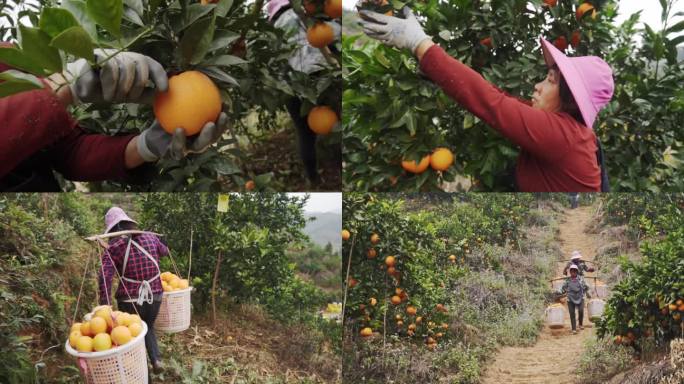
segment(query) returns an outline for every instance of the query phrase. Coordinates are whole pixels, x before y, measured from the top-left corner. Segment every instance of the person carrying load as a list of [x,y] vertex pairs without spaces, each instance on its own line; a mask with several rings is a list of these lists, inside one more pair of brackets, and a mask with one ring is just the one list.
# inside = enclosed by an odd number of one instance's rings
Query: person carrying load
[[589,267],[584,260],[581,260],[582,256],[578,250],[574,250],[571,255],[571,260],[568,262],[563,270],[563,275],[567,276],[569,268],[573,265],[577,266],[579,276],[584,276],[584,272],[593,272],[596,270],[592,267]]
[[[112,237],[101,258],[102,266],[98,276],[100,305],[110,305],[111,283],[115,272],[120,276],[119,286],[115,294],[119,311],[139,315],[147,325],[148,331],[145,336],[145,343],[147,352],[155,372],[160,372],[163,368],[154,328],[154,324],[160,308],[163,293],[160,275],[159,261],[161,257],[169,254],[169,250],[159,237],[151,233],[123,234],[117,237]],[[132,219],[119,207],[111,207],[105,215],[105,233],[137,229],[137,222]]]
[[577,334],[577,323],[575,314],[577,308],[578,316],[579,329],[583,331],[584,299],[585,294],[587,298],[591,297],[588,291],[588,288],[582,276],[578,275],[578,266],[573,264],[569,267],[570,277],[567,277],[563,285],[559,290],[559,294],[567,294],[567,303],[571,321],[572,334]]

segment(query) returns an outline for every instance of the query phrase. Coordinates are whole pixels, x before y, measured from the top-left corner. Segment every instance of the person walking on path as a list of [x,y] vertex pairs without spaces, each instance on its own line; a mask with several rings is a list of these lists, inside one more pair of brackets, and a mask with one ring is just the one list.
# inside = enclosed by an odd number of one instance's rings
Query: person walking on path
[[[587,286],[582,276],[578,276],[578,267],[573,264],[570,268],[570,277],[566,278],[565,282],[558,292],[562,294],[567,294],[567,301],[571,322],[572,334],[577,334],[577,323],[579,323],[579,329],[583,331],[584,297],[590,298]],[[576,321],[575,313],[577,309],[578,315]]]
[[584,272],[593,272],[596,270],[592,267],[589,267],[585,261],[581,260],[582,256],[578,250],[574,250],[571,255],[571,260],[568,262],[563,270],[563,275],[567,276],[569,270],[573,265],[577,267],[579,276],[584,276]]
[[[156,235],[150,233],[130,234],[111,238],[108,245],[101,258],[102,266],[98,277],[100,304],[109,306],[113,277],[116,272],[121,278],[115,295],[119,311],[134,314],[138,313],[148,328],[145,338],[146,349],[155,372],[160,372],[163,368],[154,328],[154,324],[160,309],[163,292],[160,276],[159,259],[169,254],[168,248]],[[105,233],[137,229],[137,223],[132,219],[119,207],[111,207],[105,215]]]
[[596,56],[568,57],[545,39],[541,39],[541,47],[548,70],[546,78],[535,85],[531,102],[520,100],[507,94],[485,80],[479,73],[452,57],[426,34],[410,8],[404,7],[402,11],[404,18],[389,16],[366,10],[360,10],[361,25],[366,35],[388,45],[409,50],[417,56],[421,71],[445,91],[454,100],[521,148],[516,167],[516,182],[518,191],[531,192],[569,192],[608,191],[609,187],[604,164],[602,151],[593,127],[597,115],[611,100],[614,88],[612,69],[604,60]]

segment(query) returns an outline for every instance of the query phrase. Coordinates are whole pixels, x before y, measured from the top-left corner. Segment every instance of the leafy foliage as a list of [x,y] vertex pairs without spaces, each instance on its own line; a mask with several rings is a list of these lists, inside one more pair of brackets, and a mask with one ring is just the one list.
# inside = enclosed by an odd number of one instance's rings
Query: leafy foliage
[[[684,78],[683,65],[676,62],[676,44],[681,43],[682,22],[671,25],[677,15],[671,15],[673,0],[660,2],[664,8],[661,31],[646,25],[644,30],[637,30],[638,13],[621,26],[613,26],[618,6],[616,1],[595,2],[598,8],[595,19],[590,11],[578,19],[575,12],[581,1],[561,0],[551,8],[539,0],[445,1],[406,2],[420,16],[427,34],[451,55],[471,67],[489,81],[515,97],[529,98],[535,84],[547,74],[537,39],[540,35],[549,40],[566,39],[566,46],[578,34],[579,40],[573,48],[571,43],[567,51],[571,56],[596,55],[605,59],[614,70],[615,90],[613,100],[600,115],[594,127],[603,143],[612,190],[681,190],[681,157],[679,153],[683,137],[678,127],[683,118],[681,84]],[[512,186],[510,176],[518,150],[495,131],[455,103],[417,71],[417,63],[410,53],[389,48],[356,36],[344,36],[343,43],[345,90],[343,95],[345,160],[344,184],[348,189],[368,191],[402,190],[411,191],[437,190],[461,176],[470,178],[474,190],[510,190]],[[417,175],[406,174],[399,165],[402,159],[419,159],[441,146],[449,147],[455,155],[455,164],[444,172],[427,171]],[[637,36],[643,41],[641,47],[633,42]],[[390,2],[398,9],[404,2]]]

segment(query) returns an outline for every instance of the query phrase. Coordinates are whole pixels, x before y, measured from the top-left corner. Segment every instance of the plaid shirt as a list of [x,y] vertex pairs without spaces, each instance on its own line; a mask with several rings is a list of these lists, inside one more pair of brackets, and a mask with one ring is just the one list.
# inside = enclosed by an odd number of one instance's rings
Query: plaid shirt
[[[121,276],[138,281],[150,279],[159,272],[153,262],[136,247],[132,243],[125,271],[122,271],[125,254],[128,243],[128,236],[122,236],[111,240],[108,249],[102,254],[102,268],[99,272],[98,280],[99,284],[99,298],[100,304],[109,304],[109,299],[111,294],[112,280],[115,274],[115,268]],[[159,259],[169,253],[167,246],[163,244],[157,236],[148,233],[134,236],[134,240],[141,246],[159,263]],[[138,295],[139,283],[120,281],[116,295],[117,299],[132,299],[137,299]],[[150,282],[153,294],[162,294],[162,288],[160,278]]]

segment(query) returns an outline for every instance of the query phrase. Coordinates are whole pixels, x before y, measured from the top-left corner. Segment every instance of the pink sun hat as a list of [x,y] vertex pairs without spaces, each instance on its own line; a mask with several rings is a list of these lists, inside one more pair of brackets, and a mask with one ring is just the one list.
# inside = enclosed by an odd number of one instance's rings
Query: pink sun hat
[[117,224],[122,221],[127,221],[132,222],[138,224],[138,223],[129,217],[121,208],[117,207],[111,207],[105,215],[105,227],[106,225],[105,233],[109,233],[112,228]]
[[276,15],[279,10],[286,6],[289,6],[290,4],[289,0],[269,0],[267,4],[267,10],[269,18],[268,17],[269,21]]
[[605,61],[596,56],[568,57],[547,40],[540,38],[543,53],[547,66],[551,67],[556,64],[564,78],[579,108],[585,123],[589,127],[593,128],[593,124],[597,115],[602,108],[610,102],[614,90],[613,71]]

